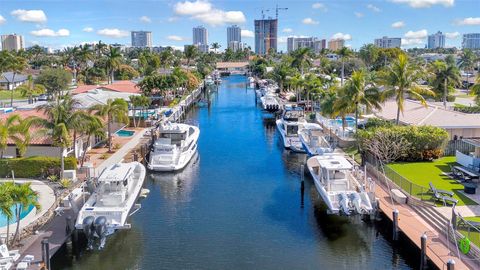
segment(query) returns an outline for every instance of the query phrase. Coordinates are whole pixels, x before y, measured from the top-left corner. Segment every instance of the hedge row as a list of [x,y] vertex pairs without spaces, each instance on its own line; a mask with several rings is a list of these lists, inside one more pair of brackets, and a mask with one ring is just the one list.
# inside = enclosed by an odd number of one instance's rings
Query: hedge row
[[475,114],[480,113],[480,106],[467,106],[459,104],[455,104],[454,110],[460,112],[464,113]]
[[[14,171],[15,177],[18,178],[45,178],[50,175],[59,173],[61,167],[60,158],[39,156],[33,157],[19,158],[7,159],[0,159],[0,177],[11,177],[11,172]],[[66,157],[64,162],[65,170],[71,170],[76,169],[77,162],[76,158],[72,157]]]

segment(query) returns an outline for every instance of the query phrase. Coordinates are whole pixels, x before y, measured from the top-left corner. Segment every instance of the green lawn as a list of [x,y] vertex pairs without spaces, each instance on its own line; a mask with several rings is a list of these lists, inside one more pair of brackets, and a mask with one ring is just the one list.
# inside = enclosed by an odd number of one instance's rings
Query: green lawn
[[[7,102],[5,101],[10,100],[11,96],[11,91],[7,90],[0,90],[0,101]],[[13,99],[27,99],[21,95],[20,91],[18,91],[14,90],[13,95]]]
[[[463,190],[463,185],[443,174],[445,172],[450,172],[450,168],[449,165],[456,165],[455,158],[450,156],[441,158],[432,162],[404,162],[388,164],[387,166],[392,169],[400,175],[419,186],[412,188],[409,192],[408,185],[400,185],[404,190],[419,198],[426,200],[431,198],[431,193],[427,193],[429,186],[429,182],[432,182],[437,189],[452,191],[455,193],[454,197],[459,201],[458,205],[476,205],[476,203],[458,191]],[[418,188],[420,186],[426,189]],[[386,174],[391,178],[389,174]],[[393,178],[392,180],[396,182]]]
[[[457,228],[460,233],[465,236],[478,247],[480,247],[480,234],[479,230],[477,230],[470,228],[470,229],[464,226],[460,226]],[[470,221],[480,222],[480,216],[477,216],[473,217],[464,217],[465,220]]]

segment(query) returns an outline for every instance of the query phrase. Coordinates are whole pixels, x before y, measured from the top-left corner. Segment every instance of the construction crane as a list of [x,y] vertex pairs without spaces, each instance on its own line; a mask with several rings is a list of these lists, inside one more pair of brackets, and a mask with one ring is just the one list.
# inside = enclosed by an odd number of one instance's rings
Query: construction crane
[[275,9],[276,13],[276,19],[278,19],[278,14],[279,10],[288,10],[288,8],[286,8],[278,7],[278,4],[277,4]]
[[263,19],[265,19],[265,12],[269,12],[271,10],[267,9],[263,9],[261,10],[262,18]]

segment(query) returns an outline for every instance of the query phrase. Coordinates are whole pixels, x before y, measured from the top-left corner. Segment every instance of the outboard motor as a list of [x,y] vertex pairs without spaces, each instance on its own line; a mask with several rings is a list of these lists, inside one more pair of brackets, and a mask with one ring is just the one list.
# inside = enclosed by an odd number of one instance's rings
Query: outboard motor
[[349,215],[350,214],[349,207],[348,208],[349,201],[348,196],[344,193],[340,193],[342,194],[339,194],[340,199],[339,203],[340,207],[340,210],[344,212],[345,215]]
[[87,239],[87,249],[92,251],[93,247],[94,233],[94,229],[93,225],[95,218],[92,216],[86,216],[88,217],[84,218],[82,225],[83,231]]
[[107,228],[106,227],[107,220],[105,216],[100,216],[96,218],[94,225],[95,232],[98,237],[100,240],[100,242],[99,249],[103,249],[105,245],[106,239]]
[[352,203],[354,207],[356,212],[359,214],[363,213],[362,212],[362,208],[361,205],[362,199],[361,199],[359,194],[355,192],[351,194],[351,198],[350,198]]
[[91,194],[93,194],[93,193],[96,189],[96,185],[93,179],[91,178],[86,181],[86,187],[87,191]]

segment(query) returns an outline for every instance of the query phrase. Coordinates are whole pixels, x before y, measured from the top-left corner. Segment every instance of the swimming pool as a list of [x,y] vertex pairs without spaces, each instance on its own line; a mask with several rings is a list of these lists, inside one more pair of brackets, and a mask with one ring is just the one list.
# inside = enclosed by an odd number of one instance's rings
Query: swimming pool
[[[21,212],[20,219],[22,219],[30,213],[30,212],[34,207],[35,206],[31,205],[29,207],[25,209]],[[3,227],[7,225],[7,218],[1,214],[0,215],[0,227]],[[11,207],[12,212],[14,216],[9,222],[11,223],[9,224],[14,224],[17,220],[15,214],[15,205]]]
[[121,137],[129,137],[134,136],[132,135],[136,132],[135,131],[127,130],[122,130],[124,129],[117,131],[116,134]]
[[[347,116],[345,119],[346,123],[346,127],[354,127],[355,125],[355,118],[350,116]],[[333,119],[329,120],[329,124],[332,126],[337,126],[341,127],[342,125],[342,119],[340,118],[335,118],[337,119]]]

